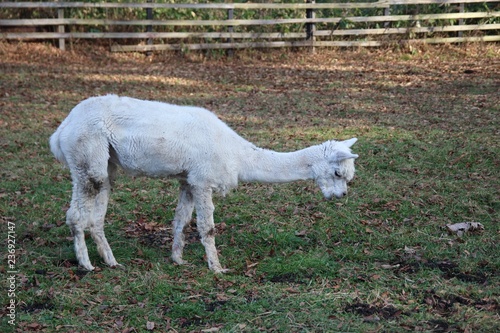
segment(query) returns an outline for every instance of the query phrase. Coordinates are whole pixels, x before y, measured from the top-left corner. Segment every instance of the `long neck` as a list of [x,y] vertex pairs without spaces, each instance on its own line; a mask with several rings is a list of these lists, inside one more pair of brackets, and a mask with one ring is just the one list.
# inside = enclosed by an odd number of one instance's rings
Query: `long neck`
[[312,147],[294,152],[286,153],[282,153],[253,147],[245,151],[240,168],[239,180],[245,182],[260,182],[273,183],[290,182],[300,180],[312,179]]

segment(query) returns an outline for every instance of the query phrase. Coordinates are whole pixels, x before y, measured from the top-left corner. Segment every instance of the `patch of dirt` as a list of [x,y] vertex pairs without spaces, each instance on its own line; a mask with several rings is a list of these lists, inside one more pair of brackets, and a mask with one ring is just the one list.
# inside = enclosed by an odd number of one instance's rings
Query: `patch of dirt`
[[484,273],[480,272],[475,272],[471,273],[465,272],[450,272],[449,274],[445,274],[444,277],[446,279],[456,278],[464,282],[468,282],[480,284],[484,284],[487,283],[488,279],[486,275]]
[[193,326],[199,326],[203,324],[203,322],[202,318],[196,317],[192,318],[180,318],[179,320],[179,324],[181,328],[187,328]]
[[456,303],[460,304],[469,305],[472,301],[461,296],[451,295],[441,295],[443,296],[438,295],[432,290],[429,291],[425,291],[424,296],[422,302],[432,307],[434,311],[435,311],[441,315],[447,315],[456,311],[455,305]]
[[431,331],[432,332],[448,332],[455,331],[453,327],[450,327],[450,324],[444,320],[438,319],[434,320],[430,320],[426,322],[425,323]]
[[445,273],[453,272],[457,270],[458,265],[455,263],[450,261],[444,260],[446,261],[437,261],[431,260],[424,263],[424,266],[431,268],[436,268]]
[[205,306],[206,311],[213,312],[219,309],[225,304],[228,302],[226,301],[212,301],[214,302],[206,303]]
[[169,248],[168,247],[170,246],[171,242],[171,235],[169,232],[165,231],[161,231],[159,232],[155,232],[145,233],[139,236],[139,243],[153,247]]
[[43,310],[50,310],[54,309],[54,304],[48,299],[44,300],[41,300],[33,303],[29,303],[21,305],[21,310],[26,312],[27,313],[38,313],[42,311]]
[[[90,273],[90,271],[83,269],[79,268],[79,264],[77,260],[76,259],[72,259],[70,260],[60,260],[56,262],[55,261],[55,265],[59,267],[72,268],[77,268],[74,270],[69,270],[69,273],[71,277],[76,279],[80,279],[84,277],[88,274]],[[41,275],[45,275],[46,272],[43,270],[38,270],[34,273]]]
[[[125,230],[127,237],[138,238],[140,243],[148,246],[155,247],[170,247],[172,239],[172,231],[170,227],[168,227],[162,223],[151,222],[147,222],[144,218],[140,217],[137,221],[132,222],[126,226]],[[186,240],[189,241],[192,237],[191,233],[187,232],[191,229],[187,226],[186,235]]]
[[60,260],[54,263],[58,267],[63,267],[67,268],[74,267],[78,267],[78,262],[76,259],[73,259],[69,260]]
[[344,310],[347,312],[355,313],[364,317],[374,316],[375,315],[381,318],[386,319],[391,319],[398,318],[402,313],[402,311],[397,309],[392,306],[376,306],[364,303],[358,303],[360,302],[346,306]]
[[456,263],[449,261],[432,261],[432,260],[424,264],[426,267],[437,268],[444,273],[443,276],[445,279],[449,279],[456,278],[464,282],[470,282],[479,284],[483,284],[487,283],[488,279],[487,275],[483,271],[467,272],[460,272]]
[[427,290],[423,292],[422,303],[426,304],[432,307],[432,309],[441,315],[448,315],[452,313],[457,311],[457,304],[468,306],[483,310],[496,312],[499,308],[499,305],[497,301],[493,299],[485,298],[480,300],[476,300],[458,295],[448,294],[439,295],[433,290]]
[[91,272],[83,269],[78,269],[74,271],[74,275],[78,278],[80,279],[84,277]]
[[416,259],[400,260],[393,263],[395,265],[400,265],[396,272],[398,273],[413,274],[418,272],[423,268],[439,269],[443,274],[443,278],[448,280],[449,279],[456,278],[461,281],[480,284],[487,284],[489,275],[496,272],[491,272],[491,268],[487,265],[483,265],[477,270],[473,272],[463,272],[459,270],[458,265],[454,262],[446,260],[427,260],[418,258],[420,259]]
[[295,283],[302,284],[306,283],[305,280],[310,280],[312,277],[312,275],[305,274],[305,275],[294,273],[285,273],[280,275],[276,275],[270,278],[269,281],[275,283]]

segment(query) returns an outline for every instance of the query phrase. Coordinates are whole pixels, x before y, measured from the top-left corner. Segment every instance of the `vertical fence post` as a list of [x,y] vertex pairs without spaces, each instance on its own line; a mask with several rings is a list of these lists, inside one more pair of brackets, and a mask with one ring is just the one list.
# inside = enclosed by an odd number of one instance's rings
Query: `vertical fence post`
[[[314,41],[315,43],[314,31],[315,33],[315,23],[311,22],[307,22],[306,25],[306,40],[311,42],[311,51],[315,53]],[[315,13],[313,8],[307,8],[306,11],[306,19],[314,19],[315,17]],[[307,3],[314,4],[316,0],[307,0]]]
[[[460,3],[459,6],[459,11],[460,13],[464,13],[465,11],[465,3]],[[464,20],[465,19],[461,18],[460,17],[458,25],[459,23],[459,25],[463,25],[464,24]],[[463,32],[461,31],[458,32],[458,37],[463,37]]]
[[[229,8],[227,14],[228,20],[232,20],[234,17],[234,10],[233,8]],[[228,49],[227,50],[227,56],[232,57],[234,54],[234,50],[230,48]],[[228,26],[228,31],[231,35],[234,31],[234,27],[232,26]],[[233,43],[233,39],[231,37],[227,39],[227,43]]]
[[[389,7],[385,7],[384,10],[384,16],[390,16],[391,14],[391,9],[389,5],[387,6]],[[390,21],[385,21],[384,24],[384,28],[386,28],[386,29],[390,27]]]
[[[153,8],[146,8],[146,16],[147,20],[152,20],[153,18]],[[147,25],[146,28],[146,32],[152,32],[152,25]],[[153,40],[150,36],[147,41],[147,45],[151,45],[153,44]],[[147,57],[151,56],[152,52],[153,51],[147,51],[146,54]],[[151,0],[147,0],[147,3],[151,3],[153,1]]]
[[[63,51],[65,51],[65,38],[63,37],[61,38],[59,38],[59,49]],[[59,8],[57,9],[58,13],[58,19],[64,19],[64,10],[63,8]],[[58,26],[58,33],[63,33],[65,32],[65,28],[63,24]]]

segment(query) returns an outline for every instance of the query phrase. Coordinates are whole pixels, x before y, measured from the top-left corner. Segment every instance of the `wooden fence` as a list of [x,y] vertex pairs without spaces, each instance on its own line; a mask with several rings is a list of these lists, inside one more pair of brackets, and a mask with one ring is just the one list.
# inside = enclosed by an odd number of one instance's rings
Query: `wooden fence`
[[[112,39],[114,43],[111,47],[112,51],[138,51],[200,49],[229,49],[262,47],[329,46],[380,46],[388,43],[417,40],[428,43],[483,42],[500,41],[500,10],[498,1],[486,0],[385,0],[368,2],[319,3],[309,0],[305,3],[209,3],[198,4],[190,3],[156,3],[149,1],[144,3],[80,2],[0,2],[0,39],[49,39],[58,40],[60,49],[65,49],[65,40],[92,39]],[[125,8],[146,12],[146,19],[114,18],[80,18],[67,15],[76,9],[96,9],[113,10]],[[222,19],[155,19],[155,12],[169,10],[218,11],[224,14]],[[238,19],[234,14],[249,10],[258,11],[289,10],[295,12],[295,17],[279,18]],[[53,18],[5,18],[5,11],[23,10],[36,9],[55,14]],[[419,14],[418,7],[428,5],[448,6],[449,12]],[[407,15],[391,15],[400,6],[412,6],[417,9]],[[493,3],[491,7],[483,6],[481,11],[467,11],[466,5]],[[317,15],[325,10],[343,10],[340,16]],[[361,16],[352,16],[353,9],[373,9]],[[266,27],[266,31],[255,31],[248,27]],[[282,26],[294,26],[295,31],[286,31]],[[117,44],[118,39],[134,44],[126,45]],[[131,28],[135,31],[112,31],[118,29]]]

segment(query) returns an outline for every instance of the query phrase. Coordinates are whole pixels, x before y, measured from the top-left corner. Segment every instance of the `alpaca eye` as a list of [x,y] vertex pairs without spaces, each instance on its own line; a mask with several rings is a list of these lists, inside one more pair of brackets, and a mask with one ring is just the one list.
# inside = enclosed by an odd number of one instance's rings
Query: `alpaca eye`
[[336,173],[334,173],[336,177],[341,178],[341,174],[337,171],[334,172]]

